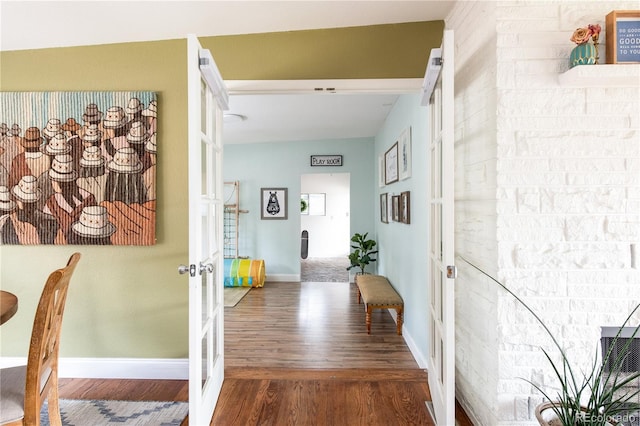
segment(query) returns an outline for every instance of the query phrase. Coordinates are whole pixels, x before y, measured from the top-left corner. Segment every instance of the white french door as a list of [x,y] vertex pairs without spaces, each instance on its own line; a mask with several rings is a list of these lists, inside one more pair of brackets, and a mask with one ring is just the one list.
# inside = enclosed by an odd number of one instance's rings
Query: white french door
[[219,396],[224,378],[223,237],[223,205],[222,152],[222,110],[228,108],[228,98],[223,81],[209,52],[203,49],[195,36],[189,35],[187,41],[188,97],[188,158],[189,190],[189,267],[182,267],[181,273],[189,273],[189,423],[193,425],[209,425]]
[[429,295],[429,334],[430,338],[428,364],[428,378],[432,401],[433,414],[437,425],[455,425],[455,347],[454,282],[455,277],[454,248],[453,172],[454,168],[453,112],[454,92],[453,31],[447,29],[443,34],[443,38],[439,62],[440,68],[434,89],[429,99],[429,108],[431,120],[430,155],[430,212],[431,216],[430,227],[429,260],[430,264]]

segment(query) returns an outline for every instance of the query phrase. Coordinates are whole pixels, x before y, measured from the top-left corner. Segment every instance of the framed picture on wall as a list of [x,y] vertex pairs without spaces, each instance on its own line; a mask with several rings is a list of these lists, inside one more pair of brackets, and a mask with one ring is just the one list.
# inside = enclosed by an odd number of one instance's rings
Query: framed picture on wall
[[385,184],[389,184],[398,181],[398,144],[396,141],[392,146],[385,154]]
[[410,191],[405,191],[400,194],[400,223],[410,224]]
[[287,220],[287,188],[260,188],[261,202],[261,219],[265,220],[272,219],[276,219]]
[[384,194],[380,194],[380,208],[381,222],[384,223],[388,223],[388,215],[387,198],[388,194],[386,193],[382,193]]
[[396,222],[400,222],[400,210],[399,212],[400,206],[400,196],[396,195],[392,195],[392,220]]
[[409,127],[402,132],[399,139],[399,178],[403,180],[411,177],[411,167],[412,163],[411,150],[411,128]]
[[378,181],[379,187],[384,187],[385,183],[385,177],[384,154],[380,154],[378,158]]
[[605,19],[606,39],[606,64],[632,63],[640,63],[640,10],[615,10],[607,14]]
[[[0,180],[2,186],[0,206],[14,206],[10,208],[0,208],[0,223],[7,223],[8,213],[20,216],[11,227],[3,227],[0,245],[96,245],[149,246],[156,244],[156,210],[164,203],[156,204],[156,181],[160,165],[156,162],[158,147],[156,129],[161,128],[159,111],[162,106],[155,91],[51,91],[46,92],[0,92],[0,119],[3,123],[0,137]],[[29,214],[22,206],[37,213],[46,205],[51,214]],[[48,191],[40,188],[43,175],[46,179]],[[71,199],[79,200],[77,207]]]

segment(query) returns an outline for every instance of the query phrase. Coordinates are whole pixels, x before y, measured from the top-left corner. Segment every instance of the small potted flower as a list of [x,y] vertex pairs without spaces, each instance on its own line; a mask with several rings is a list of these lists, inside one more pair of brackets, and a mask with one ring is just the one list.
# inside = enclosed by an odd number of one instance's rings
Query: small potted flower
[[597,24],[589,24],[588,26],[576,29],[570,39],[572,41],[578,45],[572,50],[570,57],[570,68],[579,65],[589,65],[598,64],[598,45],[599,35],[601,31],[601,26]]

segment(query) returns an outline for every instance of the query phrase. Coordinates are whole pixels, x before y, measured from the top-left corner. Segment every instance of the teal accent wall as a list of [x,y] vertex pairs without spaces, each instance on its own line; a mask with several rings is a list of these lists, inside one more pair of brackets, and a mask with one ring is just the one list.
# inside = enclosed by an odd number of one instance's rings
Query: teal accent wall
[[386,192],[397,196],[404,191],[410,191],[410,200],[411,224],[405,224],[396,222],[382,223],[377,216],[375,227],[379,245],[378,264],[378,273],[386,276],[401,295],[405,304],[405,337],[411,340],[414,346],[414,355],[420,365],[427,359],[428,347],[427,314],[429,305],[428,292],[428,232],[429,216],[427,187],[429,168],[428,141],[428,109],[420,105],[421,95],[404,95],[399,98],[381,130],[375,138],[375,157],[385,153],[397,140],[404,129],[411,126],[412,154],[412,174],[410,178],[381,187],[376,186],[376,212],[379,212],[379,195]]
[[[267,278],[274,275],[300,274],[300,236],[301,228],[299,208],[301,174],[311,173],[350,173],[350,224],[351,232],[368,232],[373,235],[376,206],[374,192],[377,185],[373,138],[250,144],[230,144],[224,146],[224,181],[240,181],[240,208],[250,211],[240,215],[239,234],[239,255],[264,260]],[[288,188],[288,220],[260,220],[260,188]],[[343,167],[310,167],[310,155],[337,154],[343,155]]]

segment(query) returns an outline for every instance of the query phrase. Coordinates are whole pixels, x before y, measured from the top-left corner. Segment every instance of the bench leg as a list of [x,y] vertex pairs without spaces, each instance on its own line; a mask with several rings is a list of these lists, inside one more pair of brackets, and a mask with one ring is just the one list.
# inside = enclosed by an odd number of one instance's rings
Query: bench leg
[[371,317],[373,309],[373,307],[369,306],[367,306],[366,313],[366,318],[367,334],[371,334]]
[[403,317],[403,309],[402,307],[398,307],[396,308],[397,316],[397,333],[398,335],[402,335]]
[[356,288],[358,297],[358,304],[362,303],[361,302],[361,293],[359,289],[356,284]]

